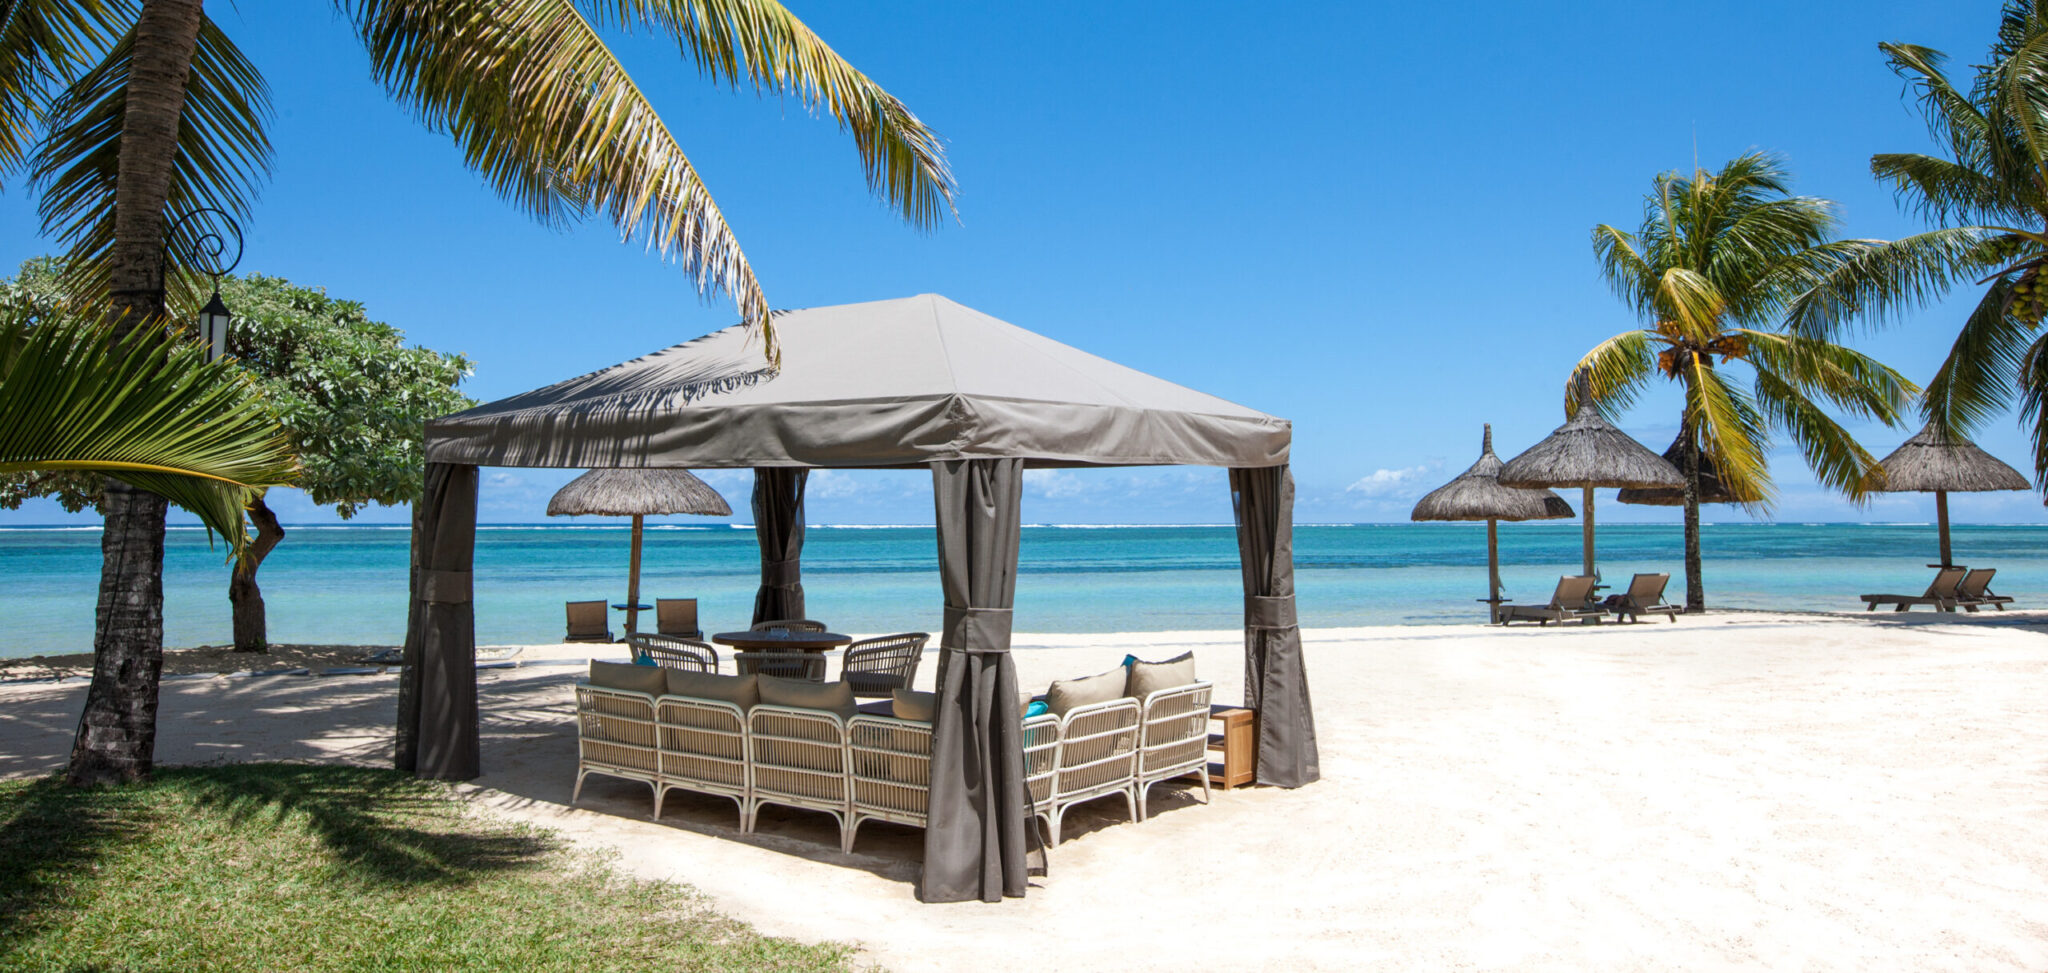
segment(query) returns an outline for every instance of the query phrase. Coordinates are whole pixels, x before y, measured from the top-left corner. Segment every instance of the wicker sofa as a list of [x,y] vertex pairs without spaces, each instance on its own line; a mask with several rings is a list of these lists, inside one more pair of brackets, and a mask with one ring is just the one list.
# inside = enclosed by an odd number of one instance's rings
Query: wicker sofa
[[[851,852],[860,824],[875,820],[925,827],[930,781],[931,723],[885,715],[718,699],[655,692],[652,677],[646,683],[638,688],[580,682],[575,686],[579,731],[579,759],[572,805],[589,775],[599,774],[647,783],[656,819],[669,791],[684,790],[730,798],[739,810],[742,833],[752,832],[760,807],[773,804],[832,813],[840,827],[842,851]],[[1200,683],[1150,694],[1144,701],[1129,698],[1023,721],[1027,782],[1035,815],[1047,822],[1057,845],[1061,818],[1072,805],[1114,794],[1125,795],[1134,820],[1144,820],[1144,794],[1151,784],[1189,774],[1200,776],[1207,799],[1206,746],[1209,685]]]

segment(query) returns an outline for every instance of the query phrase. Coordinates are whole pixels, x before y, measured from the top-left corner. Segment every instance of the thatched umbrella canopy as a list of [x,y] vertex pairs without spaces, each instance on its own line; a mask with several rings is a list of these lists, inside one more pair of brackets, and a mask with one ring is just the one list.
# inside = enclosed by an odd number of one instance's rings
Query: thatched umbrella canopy
[[1576,486],[1582,488],[1583,544],[1584,574],[1595,575],[1594,539],[1595,533],[1594,489],[1598,487],[1642,488],[1682,486],[1684,481],[1678,469],[1603,419],[1582,384],[1576,414],[1542,441],[1504,464],[1498,478],[1503,485],[1526,488]]
[[1497,542],[1497,522],[1568,518],[1574,514],[1568,503],[1548,489],[1520,489],[1503,486],[1497,480],[1503,464],[1493,451],[1490,424],[1485,424],[1483,434],[1482,455],[1471,467],[1448,483],[1421,498],[1410,515],[1413,521],[1486,521],[1490,588],[1487,603],[1497,606],[1501,602]]
[[1947,436],[1931,423],[1878,463],[1878,474],[1871,477],[1867,487],[1879,492],[1931,492],[1935,493],[1939,533],[1940,567],[1952,567],[1947,498],[1948,492],[1980,492],[2030,489],[2030,482],[2022,474],[1960,436]]
[[639,607],[639,583],[644,517],[649,515],[688,514],[711,516],[731,516],[731,507],[717,491],[685,469],[600,469],[589,471],[566,484],[550,500],[547,512],[550,516],[584,515],[631,516],[632,526],[626,632],[636,632]]
[[[1699,457],[1699,503],[1704,504],[1740,503],[1717,474],[1718,470],[1712,459],[1702,452]],[[1682,506],[1684,502],[1684,489],[1682,484],[1678,487],[1625,488],[1619,491],[1617,499],[1623,503],[1643,505]],[[1682,432],[1662,455],[1663,459],[1682,471],[1684,436]]]

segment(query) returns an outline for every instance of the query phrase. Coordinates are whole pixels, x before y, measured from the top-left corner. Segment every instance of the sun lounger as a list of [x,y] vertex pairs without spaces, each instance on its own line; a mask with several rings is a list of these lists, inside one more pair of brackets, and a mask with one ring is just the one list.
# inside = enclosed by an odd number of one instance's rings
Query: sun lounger
[[1957,605],[1970,612],[1975,612],[1980,606],[1989,605],[2000,610],[2014,598],[1998,595],[1990,591],[1989,584],[1997,569],[1975,569],[1968,572],[1958,587]]
[[701,641],[704,636],[698,620],[698,604],[696,598],[669,599],[659,597],[656,601],[657,634]]
[[1590,602],[1597,579],[1590,576],[1563,576],[1560,580],[1549,603],[1543,606],[1502,604],[1497,608],[1496,623],[1504,625],[1517,621],[1536,621],[1543,626],[1552,621],[1562,622],[1575,619],[1588,623],[1597,623],[1607,610]]
[[565,642],[611,642],[615,639],[608,626],[607,604],[602,600],[566,602],[566,629]]
[[1642,614],[1664,613],[1675,624],[1677,613],[1684,611],[1684,606],[1662,603],[1670,577],[1669,573],[1639,573],[1634,575],[1626,592],[1611,596],[1602,603],[1603,607],[1616,615],[1618,620],[1624,618],[1631,623],[1638,622]]
[[1895,605],[1894,611],[1903,612],[1916,605],[1928,605],[1939,611],[1954,611],[1960,592],[1960,586],[1968,571],[1962,567],[1948,567],[1939,570],[1936,577],[1923,595],[1917,596],[1893,594],[1866,594],[1859,597],[1866,603],[1866,609],[1872,611],[1882,604]]

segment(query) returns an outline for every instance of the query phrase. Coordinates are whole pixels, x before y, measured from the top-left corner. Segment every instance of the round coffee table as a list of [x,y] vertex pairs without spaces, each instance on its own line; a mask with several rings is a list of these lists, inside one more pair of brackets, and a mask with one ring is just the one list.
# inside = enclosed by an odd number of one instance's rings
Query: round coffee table
[[849,644],[853,641],[851,636],[836,633],[781,630],[718,632],[709,637],[712,642],[745,651],[803,651],[820,653]]

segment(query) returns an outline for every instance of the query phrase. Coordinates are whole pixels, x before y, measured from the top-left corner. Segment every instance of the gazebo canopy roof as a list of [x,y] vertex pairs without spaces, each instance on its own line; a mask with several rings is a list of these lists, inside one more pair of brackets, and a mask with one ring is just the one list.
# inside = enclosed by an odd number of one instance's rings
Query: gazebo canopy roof
[[738,325],[628,362],[428,422],[425,449],[429,462],[513,467],[907,467],[950,459],[1023,457],[1029,466],[1145,465],[1275,466],[1287,463],[1292,430],[1288,422],[1110,362],[929,293],[907,298],[775,313],[775,324],[784,349],[780,372],[766,369],[760,346]]
[[1471,467],[1448,483],[1421,498],[1411,512],[1411,521],[1471,521],[1494,520],[1518,521],[1574,517],[1574,511],[1565,500],[1549,490],[1506,487],[1497,481],[1503,464],[1493,450],[1490,424],[1484,428],[1481,457]]
[[1945,436],[1931,423],[1878,463],[1883,478],[1872,477],[1872,488],[1884,492],[1978,492],[2028,489],[2030,484],[2025,476],[1964,438]]
[[687,470],[665,469],[604,469],[592,470],[570,481],[551,497],[547,510],[549,516],[602,515],[611,516],[648,516],[674,514],[730,516],[732,512],[727,502],[717,491]]

